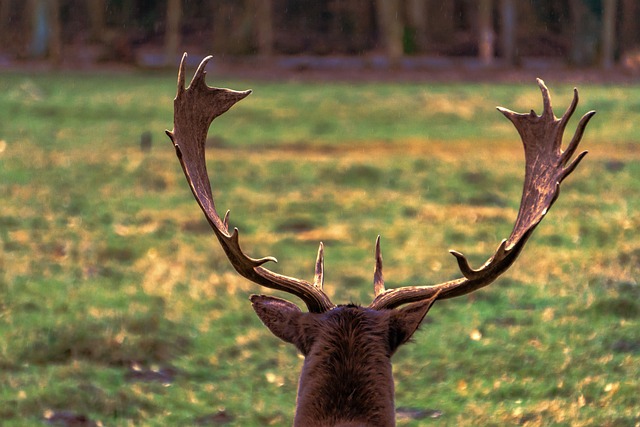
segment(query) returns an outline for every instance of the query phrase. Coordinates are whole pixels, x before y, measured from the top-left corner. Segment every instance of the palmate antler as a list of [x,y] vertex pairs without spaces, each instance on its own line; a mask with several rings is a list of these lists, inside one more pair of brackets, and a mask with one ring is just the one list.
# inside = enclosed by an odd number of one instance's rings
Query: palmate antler
[[313,284],[302,280],[280,275],[261,266],[268,261],[277,261],[272,257],[254,259],[246,255],[240,247],[237,227],[231,234],[228,225],[229,211],[222,220],[216,210],[206,167],[205,154],[205,144],[209,126],[214,119],[225,112],[237,102],[250,94],[250,90],[241,92],[225,89],[207,87],[205,80],[205,68],[211,57],[206,57],[199,66],[188,88],[185,89],[185,53],[180,64],[177,93],[174,103],[174,130],[166,132],[172,141],[188,182],[194,195],[231,263],[238,273],[249,280],[266,287],[287,292],[297,296],[303,300],[311,312],[324,312],[335,306],[321,288],[323,280],[323,249],[321,244],[316,265],[316,278]]
[[[472,269],[463,254],[452,250],[464,277],[432,286],[412,286],[385,290],[382,272],[382,260],[379,237],[376,241],[374,283],[375,298],[369,307],[373,309],[392,309],[408,303],[431,299],[445,299],[467,294],[491,283],[511,266],[523,248],[527,240],[557,198],[560,184],[575,168],[586,152],[580,153],[574,161],[570,161],[582,137],[586,125],[595,112],[586,113],[580,121],[573,139],[565,151],[561,149],[563,132],[578,103],[578,92],[574,88],[574,97],[570,106],[560,120],[553,114],[548,90],[542,80],[538,79],[543,98],[544,108],[541,116],[537,116],[532,110],[530,114],[519,114],[502,108],[498,108],[516,127],[524,143],[526,166],[524,188],[519,212],[511,235],[501,243],[494,255],[478,270]],[[167,132],[172,141],[188,182],[194,195],[231,263],[238,273],[259,285],[293,294],[304,300],[309,312],[322,313],[336,307],[322,290],[324,266],[322,242],[319,248],[313,283],[277,274],[262,266],[267,262],[276,260],[272,257],[254,259],[246,255],[240,248],[237,229],[229,233],[228,212],[222,220],[216,210],[205,162],[205,145],[208,128],[214,118],[224,113],[237,102],[252,93],[208,87],[205,82],[205,67],[211,57],[205,58],[198,68],[189,86],[185,89],[185,54],[180,66],[177,93],[174,103],[174,130]]]
[[[510,267],[519,255],[532,232],[542,220],[559,195],[560,184],[575,168],[588,151],[581,152],[571,163],[570,161],[580,142],[587,124],[596,111],[590,111],[582,117],[572,140],[566,150],[561,149],[563,132],[578,103],[578,91],[574,88],[574,97],[569,107],[560,119],[555,116],[552,110],[549,92],[542,79],[536,79],[543,97],[543,112],[539,117],[533,110],[528,114],[520,114],[501,107],[497,107],[515,126],[521,137],[524,146],[526,168],[522,199],[513,230],[508,239],[503,240],[494,254],[484,265],[477,270],[472,269],[464,255],[456,251],[450,251],[457,259],[463,278],[431,286],[414,286],[392,289],[385,291],[383,285],[376,285],[376,296],[370,307],[375,309],[394,308],[407,303],[427,299],[439,292],[438,299],[445,299],[460,296],[474,291],[491,283]],[[376,257],[380,257],[378,248]]]

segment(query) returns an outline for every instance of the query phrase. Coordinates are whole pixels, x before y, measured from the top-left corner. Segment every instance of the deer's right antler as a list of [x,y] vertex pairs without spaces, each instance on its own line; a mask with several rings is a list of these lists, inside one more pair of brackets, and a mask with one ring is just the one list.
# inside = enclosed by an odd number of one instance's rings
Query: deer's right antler
[[[552,110],[549,92],[543,81],[537,79],[543,98],[543,112],[539,117],[533,110],[528,114],[521,114],[499,107],[498,109],[514,124],[520,135],[524,145],[526,168],[523,192],[520,206],[513,230],[509,238],[502,241],[495,253],[483,266],[476,270],[472,269],[464,255],[456,251],[450,251],[456,258],[460,269],[464,277],[433,286],[414,286],[385,290],[379,279],[375,279],[376,297],[370,307],[376,309],[388,309],[412,302],[428,299],[439,293],[438,299],[452,298],[472,292],[491,283],[510,267],[516,259],[533,231],[543,218],[558,197],[560,184],[575,168],[587,152],[582,152],[571,163],[570,160],[578,146],[588,122],[596,111],[590,111],[582,117],[572,140],[565,151],[561,149],[563,132],[578,103],[578,91],[574,88],[574,97],[568,109],[560,119],[556,118]],[[381,267],[381,258],[378,241],[376,247],[376,278]]]
[[195,197],[231,263],[238,273],[249,280],[263,286],[296,295],[304,301],[310,312],[324,312],[335,306],[322,290],[323,276],[323,246],[319,247],[314,283],[277,274],[261,266],[265,263],[277,260],[272,257],[257,259],[247,256],[240,247],[237,227],[233,232],[229,233],[229,211],[222,219],[217,213],[207,172],[205,157],[205,144],[209,127],[214,119],[225,112],[237,102],[250,94],[250,90],[241,92],[225,89],[208,87],[205,81],[205,68],[211,57],[206,57],[199,66],[188,88],[185,89],[185,53],[180,64],[177,93],[174,103],[174,130],[166,132],[173,142],[186,178]]

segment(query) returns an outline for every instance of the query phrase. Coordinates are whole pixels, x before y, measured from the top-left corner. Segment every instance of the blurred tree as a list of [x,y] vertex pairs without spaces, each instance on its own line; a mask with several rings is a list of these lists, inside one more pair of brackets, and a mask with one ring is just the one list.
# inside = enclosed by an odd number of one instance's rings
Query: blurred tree
[[353,53],[361,53],[372,46],[374,22],[375,22],[374,13],[375,6],[371,0],[351,0],[344,3],[348,10],[348,22],[343,25],[343,28],[347,27],[349,31],[349,44],[346,51]]
[[7,39],[8,37],[6,29],[7,29],[10,23],[11,0],[0,0],[0,43],[3,44],[7,43]]
[[607,69],[612,67],[614,63],[615,45],[615,31],[617,0],[603,0],[602,36],[602,45],[601,64],[603,68]]
[[423,53],[428,48],[427,30],[427,0],[407,0],[407,28],[405,31],[411,33],[407,36],[410,37],[415,50]]
[[164,60],[165,66],[170,66],[174,64],[178,55],[178,51],[181,35],[182,7],[181,0],[168,0],[166,10],[164,48]]
[[49,0],[48,5],[49,5],[48,16],[49,23],[51,30],[49,37],[49,57],[54,65],[58,65],[62,59],[62,25],[60,17],[60,7],[59,0]]
[[620,27],[620,35],[619,44],[622,52],[626,52],[637,48],[640,44],[640,21],[639,17],[640,7],[640,2],[637,0],[621,0]]
[[136,0],[122,0],[117,3],[121,4],[119,17],[118,18],[118,23],[122,26],[131,26],[134,20],[134,12],[136,9]]
[[575,65],[582,66],[592,65],[595,62],[597,55],[600,32],[600,20],[597,12],[602,0],[570,0],[571,23],[572,33],[570,61]]
[[29,53],[31,57],[38,58],[44,57],[47,52],[50,31],[50,27],[48,18],[47,3],[43,0],[30,0],[28,3],[28,7],[30,11],[31,21],[31,41],[29,49]]
[[430,44],[428,48],[436,47],[432,45],[437,44],[440,48],[448,46],[454,41],[454,34],[456,27],[456,1],[429,0],[427,4],[426,18],[427,22],[427,39]]
[[212,47],[215,53],[224,54],[246,54],[254,52],[253,43],[254,43],[253,30],[255,11],[248,0],[236,1],[238,0],[213,0],[211,6],[213,33]]
[[31,39],[29,49],[29,55],[33,58],[44,58],[48,56],[54,64],[60,63],[61,57],[61,50],[62,46],[61,39],[61,30],[59,4],[57,0],[29,0],[28,5],[31,17]]
[[506,65],[515,65],[517,61],[516,40],[517,13],[515,0],[500,0],[500,21],[501,25],[500,40],[501,53]]
[[262,58],[268,58],[273,55],[274,43],[273,16],[273,0],[252,0],[250,8],[254,10],[255,14],[254,19],[255,25],[255,29],[258,53]]
[[274,54],[360,54],[379,48],[392,66],[399,65],[404,54],[415,52],[457,56],[478,55],[483,64],[492,64],[497,53],[508,64],[516,64],[519,55],[567,57],[575,65],[594,65],[600,59],[603,66],[610,67],[618,56],[629,55],[640,46],[640,0],[356,0],[162,0],[0,0],[0,51],[5,54],[60,60],[64,40],[101,42],[103,49],[94,58],[134,62],[141,46],[163,47],[162,61],[172,61],[183,38],[190,44],[218,54],[258,54],[266,58]]
[[479,58],[483,65],[488,66],[493,63],[494,55],[494,48],[495,34],[493,28],[493,4],[492,0],[479,0],[478,5],[478,44]]
[[403,24],[399,0],[377,0],[376,5],[376,9],[379,27],[381,32],[382,40],[387,58],[391,66],[395,67],[399,65],[403,54]]
[[363,12],[366,18],[366,10],[362,10],[363,2],[358,0],[353,1],[345,0],[327,0],[326,4],[326,8],[319,17],[319,20],[327,22],[320,26],[321,38],[326,38],[326,45],[324,48],[325,53],[353,53],[358,51],[361,47],[362,35],[358,33],[359,29],[357,25],[363,23],[363,19],[358,19],[359,12]]
[[105,39],[106,22],[105,21],[106,4],[105,0],[87,0],[87,8],[90,22],[91,40],[94,41],[103,42]]

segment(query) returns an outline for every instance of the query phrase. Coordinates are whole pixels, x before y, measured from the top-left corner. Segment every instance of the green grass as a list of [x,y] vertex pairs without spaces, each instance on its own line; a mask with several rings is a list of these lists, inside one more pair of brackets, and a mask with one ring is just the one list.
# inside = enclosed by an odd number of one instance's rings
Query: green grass
[[[290,425],[301,361],[294,348],[273,338],[251,310],[248,295],[264,291],[236,276],[221,252],[189,191],[164,129],[172,127],[173,74],[101,76],[4,74],[0,76],[0,415],[3,426],[37,425],[67,411],[107,425],[193,425],[229,421],[229,425]],[[210,77],[209,82],[238,89],[253,88],[253,94],[215,122],[210,132],[209,165],[219,209],[232,209],[231,224],[240,228],[244,245],[252,256],[276,255],[280,262],[271,268],[292,276],[311,279],[318,241],[325,241],[326,290],[335,302],[371,302],[374,238],[381,233],[388,286],[437,283],[459,275],[447,248],[463,251],[478,266],[509,233],[517,211],[523,174],[522,149],[514,128],[493,107],[498,104],[521,112],[542,109],[537,85],[284,83],[217,81]],[[581,104],[568,129],[572,132],[580,115],[598,109],[582,143],[591,152],[563,186],[562,195],[515,265],[498,283],[469,296],[437,303],[413,341],[394,356],[397,407],[441,410],[440,418],[403,421],[399,425],[468,426],[632,426],[640,424],[640,240],[636,234],[640,226],[640,86],[580,86]],[[559,116],[570,101],[572,87],[547,81]],[[150,153],[139,150],[140,135],[150,130],[154,142]]]

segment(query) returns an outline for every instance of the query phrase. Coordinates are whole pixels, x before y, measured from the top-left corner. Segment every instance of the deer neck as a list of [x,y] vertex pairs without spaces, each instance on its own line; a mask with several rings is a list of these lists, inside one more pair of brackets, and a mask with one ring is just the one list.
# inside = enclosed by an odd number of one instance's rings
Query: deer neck
[[344,323],[345,328],[333,331],[317,338],[305,359],[299,383],[296,414],[294,426],[334,426],[338,425],[381,426],[395,426],[394,389],[390,353],[387,347],[387,330],[383,329],[364,327],[358,322],[349,321]]

